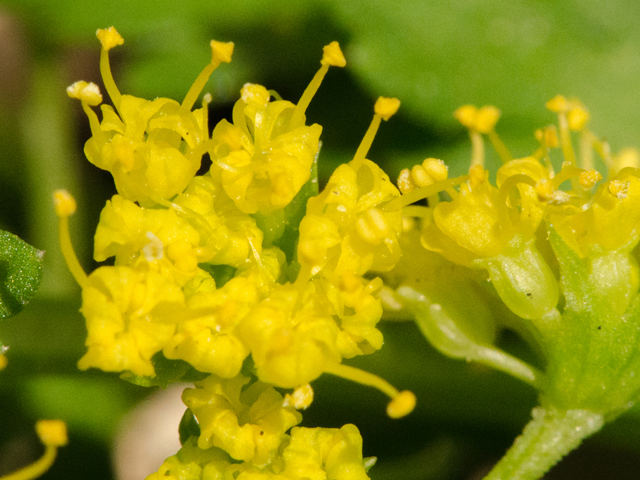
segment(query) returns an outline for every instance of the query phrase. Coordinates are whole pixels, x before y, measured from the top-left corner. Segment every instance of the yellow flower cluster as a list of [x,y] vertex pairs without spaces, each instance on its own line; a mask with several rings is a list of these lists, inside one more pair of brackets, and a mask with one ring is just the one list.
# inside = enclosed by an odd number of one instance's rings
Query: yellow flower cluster
[[[94,258],[100,262],[111,259],[114,265],[102,266],[86,276],[72,252],[66,219],[76,209],[73,199],[63,190],[55,194],[63,252],[82,290],[82,310],[87,322],[87,352],[79,361],[80,369],[98,368],[141,381],[160,375],[157,362],[182,361],[207,378],[184,392],[184,401],[199,422],[198,444],[188,444],[160,470],[178,477],[233,470],[232,478],[365,478],[359,433],[351,425],[339,430],[294,429],[289,437],[286,432],[302,420],[295,408],[306,408],[314,398],[309,383],[326,372],[376,387],[392,397],[388,413],[395,418],[408,414],[416,403],[412,392],[400,392],[378,377],[342,364],[343,359],[373,352],[383,345],[382,335],[376,326],[382,315],[380,278],[364,277],[368,272],[390,270],[400,258],[401,209],[385,210],[381,207],[401,194],[374,162],[365,158],[381,120],[388,120],[400,107],[397,99],[380,98],[375,106],[374,119],[351,163],[337,168],[324,191],[318,194],[315,164],[322,128],[316,124],[306,126],[305,111],[330,66],[347,64],[336,41],[325,47],[320,69],[297,104],[282,100],[262,85],[245,84],[233,109],[232,122],[221,120],[209,135],[207,109],[211,96],[205,94],[201,109],[192,109],[211,73],[223,62],[230,62],[234,44],[211,41],[212,57],[181,103],[163,98],[149,101],[120,93],[111,74],[108,51],[124,41],[113,27],[97,32],[102,45],[100,67],[113,106],[101,104],[102,122],[91,108],[103,103],[97,85],[79,81],[68,88],[68,95],[80,100],[91,124],[92,135],[84,149],[90,162],[112,173],[118,193],[104,206],[95,235]],[[288,207],[298,201],[304,215],[299,225],[286,231]],[[212,164],[209,172],[196,177],[203,154],[209,154]],[[272,386],[295,390],[283,398]],[[297,246],[283,252],[282,242]],[[281,241],[282,235],[300,235]]]
[[[443,162],[428,158],[423,164],[401,172],[398,183],[404,195],[398,202],[407,205],[425,197],[429,199],[429,207],[406,206],[405,214],[419,219],[422,246],[455,264],[486,271],[497,292],[508,307],[518,316],[543,323],[556,319],[559,288],[545,241],[548,224],[588,265],[592,281],[617,313],[624,312],[639,284],[637,263],[631,252],[640,239],[640,174],[638,156],[627,150],[617,157],[611,156],[608,145],[587,129],[589,113],[579,101],[558,96],[547,103],[547,108],[559,115],[559,129],[548,127],[535,132],[541,147],[529,157],[514,160],[494,130],[500,112],[494,107],[462,106],[454,116],[469,129],[474,148],[469,174],[449,180]],[[488,135],[504,163],[496,174],[496,187],[489,180],[489,172],[484,169],[484,153],[482,135]],[[593,151],[598,153],[609,172],[605,177],[594,169]],[[560,148],[563,156],[561,167],[557,173],[552,158],[554,148]],[[573,149],[572,132],[580,136],[579,156]],[[447,192],[448,200],[442,202],[437,192]],[[413,229],[418,224],[414,221],[407,224]]]

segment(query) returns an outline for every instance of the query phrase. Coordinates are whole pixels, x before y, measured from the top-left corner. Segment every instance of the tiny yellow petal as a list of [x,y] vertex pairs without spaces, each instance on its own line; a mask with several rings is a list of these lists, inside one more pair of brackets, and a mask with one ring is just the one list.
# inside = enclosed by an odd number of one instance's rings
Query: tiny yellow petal
[[232,59],[233,49],[234,51],[234,42],[221,42],[213,40],[210,43],[212,51],[212,62],[219,62],[230,63]]
[[109,50],[114,47],[123,44],[124,40],[122,36],[116,31],[115,27],[112,26],[106,29],[98,29],[96,34],[101,43],[104,50]]
[[323,47],[323,56],[321,62],[322,65],[329,65],[331,66],[342,67],[346,66],[346,60],[343,54],[337,41],[334,41],[329,44]]
[[75,200],[68,191],[63,189],[54,191],[54,203],[55,207],[56,215],[60,217],[67,217],[75,213],[77,204]]
[[102,101],[102,96],[98,86],[92,82],[78,81],[66,88],[67,93],[69,97],[78,99],[91,106],[98,106]]
[[392,116],[396,113],[400,106],[400,102],[399,99],[395,98],[379,97],[376,102],[374,106],[374,112],[386,121]]
[[399,393],[393,399],[387,406],[387,415],[391,418],[397,419],[406,416],[414,410],[416,403],[416,397],[413,392],[406,390]]
[[41,420],[36,423],[36,431],[42,443],[47,446],[53,446],[58,447],[66,445],[68,442],[67,428],[65,423],[60,420]]

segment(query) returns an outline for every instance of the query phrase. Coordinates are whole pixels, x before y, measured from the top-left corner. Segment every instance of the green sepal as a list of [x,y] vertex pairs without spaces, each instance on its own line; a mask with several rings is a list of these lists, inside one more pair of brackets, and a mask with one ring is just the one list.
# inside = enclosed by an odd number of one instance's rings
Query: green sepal
[[635,295],[625,313],[621,315],[612,310],[608,297],[597,290],[587,264],[568,246],[554,229],[549,227],[549,239],[558,260],[565,303],[562,319],[548,346],[548,384],[545,389],[543,401],[558,408],[567,409],[587,409],[607,415],[608,419],[615,417],[632,406],[640,393],[640,296]]
[[181,419],[178,430],[179,434],[179,439],[182,446],[188,441],[190,437],[198,438],[201,432],[199,424],[196,418],[189,408],[187,408]]
[[209,374],[197,370],[188,363],[182,360],[173,360],[167,359],[161,352],[157,352],[151,359],[156,374],[154,377],[146,376],[138,376],[130,372],[124,372],[119,376],[124,380],[136,385],[147,387],[152,387],[156,386],[164,388],[171,384],[181,382],[195,382],[206,378]]
[[494,346],[496,331],[496,323],[490,308],[471,284],[459,284],[430,287],[420,291],[408,286],[400,287],[397,292],[406,306],[413,312],[417,325],[431,344],[443,354],[453,358],[479,362],[505,372],[530,384],[539,386],[543,376],[536,368]]
[[43,252],[28,244],[16,236],[8,232],[0,230],[0,318],[7,318],[19,313],[35,294],[42,280],[43,270]]
[[311,167],[310,177],[290,203],[283,209],[265,214],[259,212],[253,215],[257,225],[264,232],[263,247],[267,248],[273,246],[279,247],[285,254],[288,262],[292,262],[297,258],[296,249],[299,236],[299,225],[306,213],[306,207],[308,199],[317,195],[319,191],[318,182],[318,161],[320,146]]
[[474,264],[488,271],[492,284],[507,307],[519,317],[532,320],[536,320],[542,318],[555,308],[558,302],[559,296],[557,281],[546,261],[537,249],[533,240],[525,242],[516,236],[506,253],[490,258],[476,260]]

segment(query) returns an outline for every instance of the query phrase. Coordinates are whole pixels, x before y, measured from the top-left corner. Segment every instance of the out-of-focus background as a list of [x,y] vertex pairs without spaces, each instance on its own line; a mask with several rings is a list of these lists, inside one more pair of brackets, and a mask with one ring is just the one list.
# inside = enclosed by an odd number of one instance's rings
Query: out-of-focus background
[[[370,121],[376,96],[396,96],[403,102],[398,114],[382,126],[368,157],[382,165],[394,180],[401,169],[433,156],[445,159],[454,175],[467,169],[470,152],[467,134],[451,115],[462,103],[495,104],[504,114],[497,128],[517,158],[535,150],[534,129],[556,121],[543,104],[557,93],[579,97],[592,113],[591,129],[610,141],[613,151],[640,143],[640,3],[633,0],[490,1],[358,0],[205,1],[145,0],[126,2],[111,0],[1,0],[0,5],[0,228],[15,233],[46,252],[45,277],[39,294],[23,313],[0,324],[0,343],[10,345],[8,367],[0,373],[0,475],[37,458],[42,453],[32,428],[39,418],[63,418],[70,427],[70,442],[45,478],[144,478],[144,450],[165,457],[161,438],[177,439],[177,425],[182,409],[178,395],[167,390],[160,399],[156,392],[126,383],[116,376],[94,371],[78,372],[75,365],[83,352],[84,331],[78,289],[61,261],[56,242],[56,222],[51,203],[52,190],[63,187],[74,193],[80,207],[72,222],[73,239],[86,270],[92,269],[91,238],[103,203],[115,192],[111,178],[83,159],[82,148],[90,133],[79,103],[66,97],[65,87],[80,79],[99,83],[97,29],[115,25],[126,41],[111,53],[114,75],[122,92],[151,99],[160,96],[181,99],[210,56],[209,40],[235,41],[234,61],[217,69],[206,87],[214,99],[210,109],[210,125],[229,115],[244,82],[261,83],[295,103],[318,67],[323,44],[339,40],[349,63],[345,69],[331,69],[307,113],[308,121],[323,125],[320,175],[325,180],[336,165],[351,159]],[[386,343],[381,351],[354,363],[418,393],[418,409],[406,419],[392,422],[384,414],[386,398],[359,386],[322,376],[315,384],[316,401],[305,414],[304,425],[334,427],[355,422],[364,436],[364,454],[378,456],[378,465],[370,471],[373,479],[477,479],[499,458],[524,425],[535,402],[535,392],[504,375],[435,354],[412,324],[383,324]],[[551,479],[640,478],[640,411],[636,408],[608,427],[547,475]],[[140,405],[155,405],[158,413],[151,414]],[[495,155],[489,151],[488,165],[496,165]]]

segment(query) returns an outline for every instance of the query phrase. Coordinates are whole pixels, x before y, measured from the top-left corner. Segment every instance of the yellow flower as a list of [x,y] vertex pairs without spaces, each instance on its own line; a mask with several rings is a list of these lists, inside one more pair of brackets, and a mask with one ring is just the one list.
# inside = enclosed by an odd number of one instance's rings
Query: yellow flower
[[330,65],[343,67],[346,63],[337,43],[333,43],[325,47],[322,66],[297,104],[282,100],[271,101],[272,93],[261,85],[247,84],[242,88],[241,95],[233,110],[233,124],[223,120],[214,128],[209,150],[212,160],[211,175],[221,183],[229,196],[244,213],[268,212],[286,207],[310,177],[311,168],[319,148],[319,139],[322,129],[319,125],[305,126],[305,111]]
[[249,215],[239,210],[227,195],[221,185],[208,175],[194,177],[183,193],[177,196],[173,203],[199,232],[201,237],[201,248],[203,257],[201,261],[218,265],[223,264],[239,267],[245,266],[256,254],[260,255],[262,251],[263,232],[258,228],[254,219]]
[[177,312],[184,308],[184,296],[179,286],[168,277],[154,272],[122,266],[115,267],[100,267],[89,276],[82,292],[82,312],[86,320],[88,334],[86,344],[88,351],[79,361],[78,366],[83,370],[92,367],[114,372],[129,371],[139,376],[154,376],[155,372],[150,358],[163,348],[175,331],[172,312]]
[[398,196],[399,192],[386,175],[376,164],[365,158],[381,119],[390,117],[396,110],[389,111],[389,102],[397,110],[399,102],[381,97],[377,103],[374,119],[353,160],[348,164],[339,166],[331,176],[324,190],[317,196],[308,200],[307,213],[300,225],[300,236],[298,248],[298,260],[307,271],[306,275],[317,275],[320,271],[329,276],[350,273],[360,276],[370,270],[383,271],[391,269],[401,256],[397,238],[402,229],[402,214],[400,209],[389,211],[383,210],[380,205]]
[[275,286],[267,298],[257,305],[242,321],[238,328],[240,336],[251,351],[258,377],[264,381],[285,388],[294,388],[310,382],[320,376],[330,365],[340,363],[341,357],[336,345],[339,329],[332,316],[332,307],[315,282],[308,282],[300,288],[296,285],[288,284]]
[[229,456],[222,450],[216,448],[202,449],[197,446],[196,438],[190,437],[183,445],[176,455],[170,457],[165,460],[157,472],[147,476],[145,480],[189,480],[222,479],[225,472],[231,464]]
[[103,261],[112,256],[116,256],[116,265],[134,266],[139,261],[157,264],[157,269],[166,269],[181,286],[196,275],[198,271],[198,263],[206,259],[199,248],[200,238],[198,231],[172,209],[143,208],[119,195],[115,195],[101,212],[100,221],[96,230],[94,246],[94,257],[96,261]]
[[220,63],[230,61],[233,45],[212,41],[212,61],[202,72],[181,104],[173,100],[162,98],[150,101],[128,95],[122,95],[117,88],[112,76],[108,58],[108,50],[122,43],[122,37],[112,28],[97,31],[103,46],[101,54],[101,70],[104,82],[116,110],[108,105],[102,105],[103,119],[101,123],[89,106],[99,104],[101,97],[95,85],[79,82],[68,88],[68,95],[81,100],[90,121],[92,136],[85,145],[85,154],[91,163],[112,173],[119,193],[127,199],[144,203],[170,198],[184,189],[198,169],[206,148],[202,146],[208,139],[207,109],[208,97],[206,97],[202,108],[191,111],[196,99],[210,75]]
[[212,375],[200,382],[196,383],[196,388],[184,390],[183,401],[196,417],[200,426],[200,435],[197,446],[202,449],[217,447],[224,450],[235,460],[250,461],[254,465],[264,467],[276,459],[281,444],[286,437],[285,432],[300,422],[303,417],[292,407],[283,406],[284,398],[272,387],[262,382],[258,381],[245,388],[250,379],[239,375],[229,379],[225,379]]

